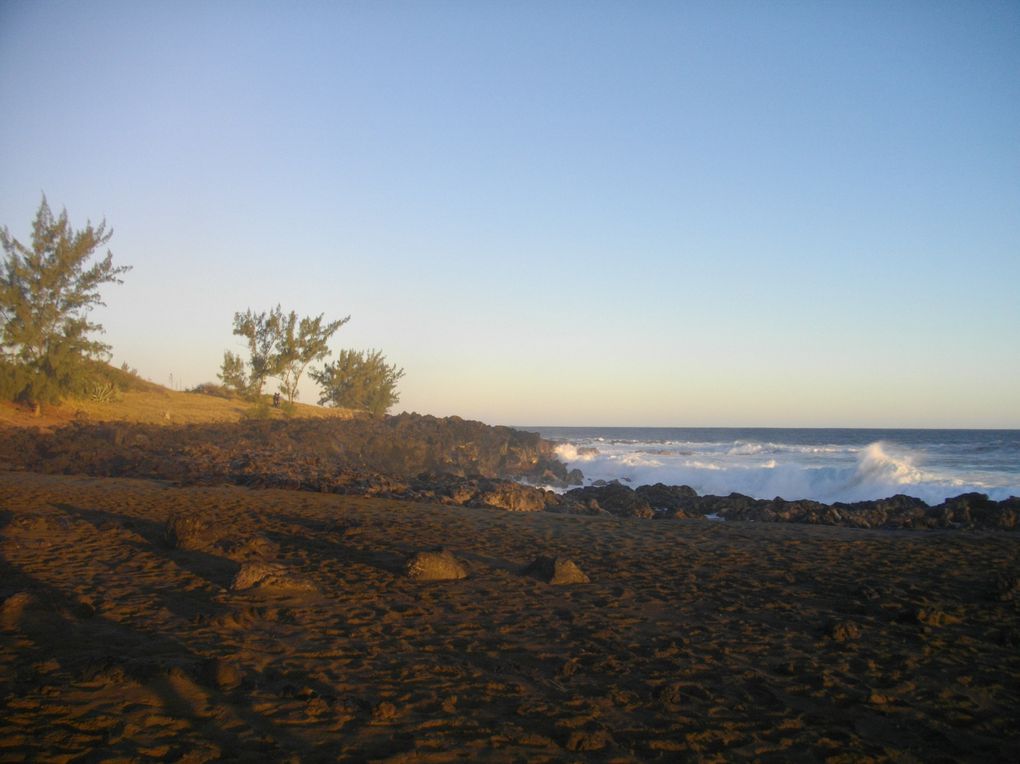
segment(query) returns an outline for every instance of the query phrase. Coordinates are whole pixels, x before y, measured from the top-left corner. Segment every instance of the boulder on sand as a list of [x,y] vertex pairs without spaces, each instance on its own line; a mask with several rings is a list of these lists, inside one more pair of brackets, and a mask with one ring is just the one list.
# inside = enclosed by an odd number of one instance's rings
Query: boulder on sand
[[411,578],[424,581],[463,579],[467,577],[467,569],[449,550],[441,549],[432,551],[424,551],[416,553],[409,558],[405,567],[406,575]]
[[242,564],[231,585],[231,589],[235,591],[256,589],[263,590],[292,591],[314,591],[315,587],[309,582],[290,574],[285,566],[280,564],[262,561],[253,561]]
[[574,562],[566,558],[540,556],[522,570],[523,574],[537,578],[550,584],[561,585],[579,583],[589,583],[590,579]]
[[171,548],[186,550],[201,550],[217,540],[220,534],[216,532],[211,522],[204,518],[192,513],[182,512],[175,512],[166,521],[163,532],[164,541]]
[[239,563],[271,559],[278,554],[278,546],[272,541],[259,533],[248,537],[229,537],[219,539],[212,544],[212,549],[216,552]]

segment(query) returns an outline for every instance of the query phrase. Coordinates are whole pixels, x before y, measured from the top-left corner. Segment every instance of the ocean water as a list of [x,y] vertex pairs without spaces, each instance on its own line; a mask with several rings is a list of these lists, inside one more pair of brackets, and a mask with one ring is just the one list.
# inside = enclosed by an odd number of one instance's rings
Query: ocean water
[[879,499],[898,494],[912,495],[934,505],[963,492],[978,491],[998,500],[1020,494],[1020,430],[891,430],[853,429],[525,427],[557,443],[557,454],[569,467],[581,469],[587,485],[597,480],[619,480],[633,486],[658,483],[692,486],[699,494],[725,495],[735,492],[758,498],[811,499],[825,502]]

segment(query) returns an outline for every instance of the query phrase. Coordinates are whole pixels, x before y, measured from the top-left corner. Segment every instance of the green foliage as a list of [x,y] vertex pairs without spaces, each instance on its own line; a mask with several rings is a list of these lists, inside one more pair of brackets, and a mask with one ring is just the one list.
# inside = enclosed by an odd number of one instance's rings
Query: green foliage
[[362,409],[376,416],[381,416],[400,399],[396,391],[397,382],[404,376],[404,371],[393,365],[388,365],[381,351],[376,350],[364,351],[342,350],[334,363],[325,365],[321,370],[311,370],[310,375],[323,389],[319,404]]
[[235,312],[233,333],[246,339],[248,347],[248,362],[230,351],[226,351],[219,376],[224,385],[254,399],[261,395],[266,380],[271,377],[280,377],[280,390],[291,404],[298,395],[297,387],[300,379],[310,363],[323,359],[330,353],[327,344],[334,333],[349,320],[350,316],[336,321],[324,323],[324,314],[311,318],[301,318],[293,311],[286,315],[279,305],[267,312],[255,313],[249,308],[245,313]]
[[311,318],[300,318],[292,311],[281,323],[281,334],[277,344],[279,352],[277,373],[281,376],[280,390],[291,404],[298,395],[297,388],[299,380],[310,363],[324,359],[330,352],[327,346],[328,341],[337,330],[350,320],[351,316],[323,325],[324,314]]
[[[233,334],[245,338],[247,342],[249,354],[247,377],[245,390],[251,397],[256,398],[261,395],[266,379],[277,374],[279,370],[279,351],[278,347],[283,319],[282,312],[279,305],[273,310],[256,314],[249,309],[244,313],[237,312],[234,316]],[[228,350],[224,357],[223,371],[227,372],[228,357],[232,354]]]
[[136,370],[132,369],[125,363],[119,369],[108,364],[96,361],[90,361],[91,369],[87,375],[94,381],[99,381],[113,385],[119,392],[130,391],[149,391],[160,389],[157,385],[141,378]]
[[31,246],[26,246],[12,236],[7,228],[0,229],[0,239],[4,252],[3,270],[0,274],[0,349],[5,363],[18,368],[17,373],[5,372],[5,387],[17,388],[9,397],[34,403],[38,411],[43,403],[56,402],[66,395],[87,388],[94,366],[87,361],[108,357],[109,346],[89,336],[102,330],[102,326],[88,319],[89,311],[102,303],[98,289],[106,283],[122,283],[119,276],[130,269],[126,266],[114,267],[109,249],[102,260],[88,264],[94,254],[108,242],[112,235],[103,221],[97,228],[87,221],[85,229],[76,232],[70,225],[66,211],[54,217],[44,196],[33,223]]
[[217,376],[223,383],[223,387],[239,395],[247,394],[249,387],[249,383],[244,360],[239,356],[229,351],[225,351],[221,370]]
[[242,418],[249,420],[265,420],[271,418],[272,414],[272,408],[270,404],[264,397],[260,396],[254,402],[251,408],[242,413]]
[[0,358],[0,397],[5,400],[17,400],[30,382],[31,376],[25,368],[4,358]]
[[113,402],[119,399],[120,392],[114,383],[100,380],[93,380],[89,385],[89,398],[95,402],[106,403]]

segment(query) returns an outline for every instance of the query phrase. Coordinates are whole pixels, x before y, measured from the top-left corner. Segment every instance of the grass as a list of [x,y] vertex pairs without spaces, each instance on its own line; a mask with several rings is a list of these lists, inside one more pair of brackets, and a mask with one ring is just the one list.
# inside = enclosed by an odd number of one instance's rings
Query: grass
[[[60,426],[75,420],[102,421],[118,421],[172,425],[223,422],[236,422],[253,415],[256,405],[242,399],[228,399],[201,393],[173,391],[150,382],[139,380],[129,389],[118,392],[115,400],[104,402],[87,399],[68,399],[58,406],[45,407],[42,416],[36,418],[30,409],[7,402],[0,403],[0,424],[12,426],[47,428]],[[289,418],[328,418],[351,419],[357,414],[353,410],[327,408],[295,402]],[[262,407],[270,419],[286,419],[285,404],[280,408]]]

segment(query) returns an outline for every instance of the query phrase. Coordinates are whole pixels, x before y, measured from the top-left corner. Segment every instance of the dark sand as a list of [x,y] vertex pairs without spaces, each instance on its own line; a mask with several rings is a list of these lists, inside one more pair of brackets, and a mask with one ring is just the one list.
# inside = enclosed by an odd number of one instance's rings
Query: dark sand
[[[795,525],[632,520],[459,508],[307,493],[220,487],[180,488],[139,480],[43,476],[0,472],[0,761],[210,761],[406,761],[888,760],[903,761],[1020,761],[1020,534],[878,531]],[[442,543],[467,565],[468,579],[426,583],[406,578],[401,567],[410,553]],[[279,564],[316,591],[229,588],[242,562],[259,557]],[[166,519],[178,510],[213,521],[219,540],[199,549],[171,549],[162,538]],[[552,586],[518,572],[538,555],[570,557],[590,578],[588,585]]]

